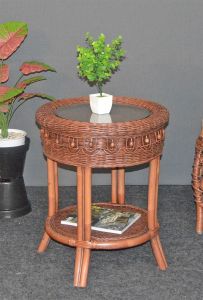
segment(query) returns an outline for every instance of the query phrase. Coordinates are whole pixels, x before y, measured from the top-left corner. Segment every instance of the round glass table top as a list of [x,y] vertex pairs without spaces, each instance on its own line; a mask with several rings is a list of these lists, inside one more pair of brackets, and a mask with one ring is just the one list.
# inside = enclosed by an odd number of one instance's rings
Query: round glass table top
[[60,117],[60,118],[83,122],[100,123],[125,122],[138,120],[143,119],[149,116],[150,116],[151,112],[148,110],[144,108],[136,106],[125,105],[115,104],[112,107],[111,113],[109,114],[98,115],[91,112],[90,106],[87,102],[86,104],[77,104],[62,106],[56,109],[55,112],[56,116]]

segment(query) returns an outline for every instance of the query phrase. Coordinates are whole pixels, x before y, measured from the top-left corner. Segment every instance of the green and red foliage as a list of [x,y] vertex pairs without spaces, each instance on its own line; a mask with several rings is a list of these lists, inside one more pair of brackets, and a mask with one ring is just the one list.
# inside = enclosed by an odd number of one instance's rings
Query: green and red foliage
[[16,111],[23,103],[29,99],[36,97],[49,100],[54,100],[54,98],[48,95],[40,93],[26,93],[24,92],[27,87],[32,84],[47,79],[43,76],[33,76],[26,79],[22,80],[23,76],[27,76],[33,74],[41,72],[48,71],[56,72],[54,68],[48,65],[38,61],[27,61],[22,64],[20,68],[21,74],[14,87],[5,86],[2,84],[9,80],[10,71],[8,65],[3,62],[8,59],[18,48],[22,43],[28,34],[28,25],[24,22],[11,21],[6,23],[0,24],[0,123],[1,135],[4,139],[8,136],[8,128],[11,120],[13,116]]

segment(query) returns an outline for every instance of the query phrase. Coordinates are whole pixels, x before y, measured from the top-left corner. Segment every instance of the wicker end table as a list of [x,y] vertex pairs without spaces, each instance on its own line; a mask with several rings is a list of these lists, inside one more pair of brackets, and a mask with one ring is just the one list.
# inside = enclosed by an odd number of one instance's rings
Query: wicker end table
[[[167,125],[169,116],[167,109],[156,103],[140,99],[124,97],[114,97],[111,115],[101,116],[91,114],[87,96],[78,98],[65,99],[43,105],[36,113],[36,119],[40,129],[44,153],[47,158],[48,172],[48,196],[49,206],[44,235],[39,245],[38,252],[46,251],[50,238],[62,243],[76,248],[74,279],[74,285],[78,287],[86,287],[90,255],[91,249],[119,249],[132,247],[150,241],[155,258],[160,269],[165,271],[167,264],[159,237],[159,226],[157,216],[159,171],[160,161],[164,143],[164,130]],[[103,207],[113,207],[118,210],[140,212],[142,217],[121,235],[91,230],[91,174],[93,168],[110,168],[112,173],[112,198],[110,203],[96,203]],[[58,209],[58,180],[57,167],[58,163],[68,165],[75,166],[77,171],[77,201],[78,227],[61,225],[61,221],[77,206],[72,206],[62,209]],[[144,164],[149,163],[148,210],[126,204],[125,193],[125,167]]]
[[202,123],[202,129],[200,134],[196,141],[195,150],[194,162],[193,166],[192,179],[192,185],[194,193],[194,196],[196,204],[196,232],[202,235],[203,231],[203,121]]

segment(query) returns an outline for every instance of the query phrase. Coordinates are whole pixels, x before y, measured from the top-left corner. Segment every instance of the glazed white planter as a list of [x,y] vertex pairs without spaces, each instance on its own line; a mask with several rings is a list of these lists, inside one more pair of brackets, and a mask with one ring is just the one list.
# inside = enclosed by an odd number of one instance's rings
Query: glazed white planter
[[[9,134],[8,138],[1,138],[0,136],[0,148],[13,147],[20,146],[25,144],[25,136],[28,134],[25,131],[17,129],[8,129]],[[1,135],[1,131],[0,129],[0,133]]]
[[89,96],[90,102],[90,106],[93,113],[98,114],[106,114],[110,113],[112,106],[113,100],[113,96],[105,93],[102,93],[103,96],[101,97],[99,93],[97,94],[90,94]]

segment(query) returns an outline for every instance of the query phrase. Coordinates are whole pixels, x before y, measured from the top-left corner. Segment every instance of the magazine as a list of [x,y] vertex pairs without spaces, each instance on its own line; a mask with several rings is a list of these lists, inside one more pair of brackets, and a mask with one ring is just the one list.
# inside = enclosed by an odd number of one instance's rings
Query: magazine
[[[130,212],[124,211],[120,211],[116,209],[110,208],[101,207],[96,205],[92,205],[92,224],[91,229],[93,230],[118,234],[122,234],[125,231],[134,223],[140,218],[141,214],[139,213]],[[61,220],[61,224],[66,225],[77,226],[77,212],[76,210],[72,212],[71,212],[65,220]]]

